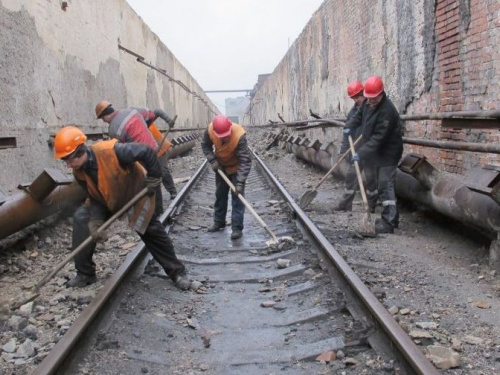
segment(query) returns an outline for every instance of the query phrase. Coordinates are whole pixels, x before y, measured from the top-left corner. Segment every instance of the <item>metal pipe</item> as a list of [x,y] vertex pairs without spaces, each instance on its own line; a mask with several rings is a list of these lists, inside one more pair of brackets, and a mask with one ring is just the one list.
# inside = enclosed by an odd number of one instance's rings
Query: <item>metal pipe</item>
[[[38,201],[37,196],[33,191],[31,195],[26,191],[21,192],[7,199],[0,207],[0,240],[35,223],[40,220],[77,203],[85,198],[85,193],[77,183],[73,183],[56,187],[44,200]],[[170,150],[169,154],[169,158],[179,156],[187,152],[193,148],[195,144],[195,139],[187,141],[181,141]],[[43,187],[49,182],[42,182],[43,186],[36,191],[43,190]]]
[[[413,172],[413,176],[398,169],[396,177],[396,192],[398,196],[417,202],[432,208],[440,213],[481,231],[493,239],[497,238],[497,233],[500,229],[500,206],[490,197],[467,188],[462,181],[457,179],[450,175],[437,171],[429,162],[425,161]],[[284,140],[286,149],[301,158],[323,169],[327,170],[331,168],[338,158],[332,145],[328,153],[322,145],[320,150],[311,152],[312,148],[305,149],[291,144],[288,140]],[[347,161],[342,168],[338,169],[335,174],[344,177],[348,166]]]
[[81,187],[75,182],[70,184],[56,187],[50,195],[41,202],[39,202],[27,192],[21,192],[7,200],[4,204],[0,206],[0,240],[36,222],[78,202],[85,198],[85,193]]
[[486,195],[478,193],[467,188],[462,182],[451,177],[440,174],[435,177],[435,181],[431,189],[428,189],[415,178],[408,174],[398,170],[396,178],[396,192],[399,197],[418,202],[432,208],[438,212],[479,230],[492,239],[497,238],[497,233],[500,229],[500,206],[490,197]]
[[408,114],[400,116],[402,120],[408,121],[423,120],[437,120],[455,118],[500,118],[500,111],[496,110],[489,111],[464,111],[448,112],[430,113],[414,114],[410,115]]
[[472,142],[454,141],[438,140],[434,140],[411,138],[403,137],[403,142],[407,144],[418,145],[427,147],[454,150],[467,151],[489,153],[500,154],[500,145],[492,143],[482,143]]

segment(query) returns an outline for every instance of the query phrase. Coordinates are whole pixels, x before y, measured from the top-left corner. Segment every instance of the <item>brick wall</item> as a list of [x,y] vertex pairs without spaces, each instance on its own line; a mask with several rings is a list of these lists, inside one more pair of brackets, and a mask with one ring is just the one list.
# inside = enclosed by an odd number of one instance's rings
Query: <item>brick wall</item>
[[[286,120],[296,120],[308,118],[309,109],[324,116],[344,115],[353,104],[344,91],[349,81],[356,79],[363,80],[374,73],[383,77],[389,96],[402,114],[433,112],[491,110],[500,108],[500,2],[496,0],[422,0],[411,1],[389,0],[379,2],[368,0],[325,0],[283,59],[256,95],[260,101],[254,114],[253,124],[267,123],[269,119],[277,120],[276,113],[280,112]],[[456,129],[443,127],[440,121],[414,121],[406,123],[406,137],[477,142],[500,142],[498,129]],[[439,169],[464,175],[473,165],[500,164],[500,160],[496,155],[442,150],[406,145],[405,151],[425,154]],[[308,138],[340,142],[340,129],[312,130],[307,133]]]

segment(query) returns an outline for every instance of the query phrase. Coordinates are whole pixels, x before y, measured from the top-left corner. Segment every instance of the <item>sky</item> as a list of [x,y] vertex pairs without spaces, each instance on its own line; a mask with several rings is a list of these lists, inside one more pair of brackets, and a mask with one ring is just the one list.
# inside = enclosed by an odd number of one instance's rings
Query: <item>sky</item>
[[[259,74],[271,73],[285,55],[288,49],[300,34],[313,14],[322,4],[323,0],[126,0],[130,5],[190,73],[204,90],[229,90],[252,89],[256,82]],[[224,114],[224,98],[243,96],[243,93],[207,94]]]

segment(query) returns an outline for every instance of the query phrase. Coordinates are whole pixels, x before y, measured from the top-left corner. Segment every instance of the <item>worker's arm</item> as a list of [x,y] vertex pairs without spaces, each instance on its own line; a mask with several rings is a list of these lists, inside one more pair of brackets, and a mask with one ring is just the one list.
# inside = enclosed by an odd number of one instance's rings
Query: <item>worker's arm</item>
[[236,179],[237,183],[244,184],[250,172],[252,161],[251,163],[250,151],[248,147],[248,143],[245,134],[240,139],[238,145],[236,149],[236,154],[238,161],[238,167]]
[[138,162],[146,169],[148,177],[161,178],[161,166],[156,153],[152,148],[147,145],[139,143],[117,143],[114,148],[117,157],[121,165],[129,165]]
[[214,163],[212,162],[216,161],[216,157],[213,151],[213,143],[210,138],[208,132],[209,131],[205,131],[201,144],[203,154],[207,159],[209,163]]

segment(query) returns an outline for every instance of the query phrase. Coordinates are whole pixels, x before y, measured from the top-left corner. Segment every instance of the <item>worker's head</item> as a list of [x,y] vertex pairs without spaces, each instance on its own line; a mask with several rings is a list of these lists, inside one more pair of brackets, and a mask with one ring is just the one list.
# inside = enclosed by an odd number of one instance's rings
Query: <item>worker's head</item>
[[54,145],[54,157],[65,161],[67,166],[73,168],[78,169],[84,164],[87,159],[87,149],[85,142],[87,139],[86,135],[78,128],[73,126],[66,126],[59,130],[55,136]]
[[212,122],[215,135],[224,142],[228,139],[231,133],[231,129],[232,125],[231,121],[225,116],[223,115],[217,115],[213,120]]
[[348,85],[347,90],[348,95],[355,103],[355,105],[359,107],[363,102],[365,98],[364,99],[363,92],[364,88],[362,83],[359,81],[353,81]]
[[101,100],[103,101],[98,102],[95,108],[95,111],[97,119],[101,119],[106,122],[110,122],[108,116],[114,112],[114,108],[113,108],[111,103],[105,100]]
[[379,104],[383,97],[384,89],[384,85],[382,79],[378,76],[370,76],[366,81],[364,87],[364,95],[367,99],[370,106],[374,107]]

